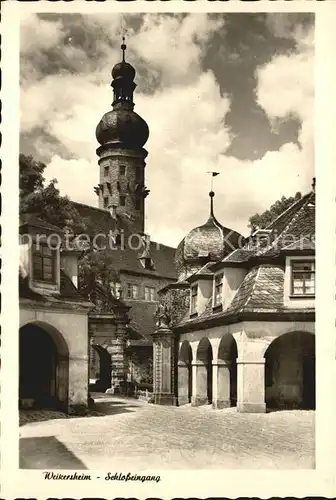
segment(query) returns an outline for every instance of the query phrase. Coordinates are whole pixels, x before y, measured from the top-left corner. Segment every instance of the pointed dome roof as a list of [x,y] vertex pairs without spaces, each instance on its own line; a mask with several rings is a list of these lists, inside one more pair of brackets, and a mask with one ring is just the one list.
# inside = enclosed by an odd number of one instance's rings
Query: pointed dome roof
[[209,194],[210,198],[210,214],[206,223],[191,230],[183,239],[178,246],[175,255],[175,262],[179,276],[186,275],[186,268],[190,268],[191,272],[195,272],[198,268],[202,266],[207,262],[211,262],[223,260],[224,256],[233,251],[238,246],[239,238],[244,238],[239,233],[221,225],[215,217],[213,207],[213,199],[215,194],[212,190]]
[[114,92],[114,99],[111,110],[104,114],[96,129],[96,137],[101,146],[123,147],[127,148],[136,149],[142,148],[147,141],[149,136],[149,129],[147,124],[138,114],[134,112],[133,94],[136,87],[134,80],[136,73],[132,65],[125,61],[125,53],[126,47],[123,36],[123,42],[121,46],[122,52],[122,61],[113,66],[112,73],[113,80],[111,84]]

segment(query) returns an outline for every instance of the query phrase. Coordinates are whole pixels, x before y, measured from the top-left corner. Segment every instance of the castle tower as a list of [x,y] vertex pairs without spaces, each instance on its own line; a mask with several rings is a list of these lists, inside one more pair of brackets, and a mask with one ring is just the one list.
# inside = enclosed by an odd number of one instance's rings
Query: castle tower
[[95,191],[99,198],[99,208],[109,210],[114,218],[121,217],[127,219],[133,232],[144,233],[145,199],[149,192],[145,185],[145,159],[148,153],[143,147],[149,136],[148,124],[137,114],[133,111],[134,107],[133,94],[136,87],[134,80],[136,74],[135,70],[125,59],[126,44],[123,36],[122,51],[122,61],[114,66],[112,73],[112,84],[114,98],[111,110],[104,114],[96,129],[96,137],[101,146],[96,150],[99,157],[100,175],[99,185],[95,187]]

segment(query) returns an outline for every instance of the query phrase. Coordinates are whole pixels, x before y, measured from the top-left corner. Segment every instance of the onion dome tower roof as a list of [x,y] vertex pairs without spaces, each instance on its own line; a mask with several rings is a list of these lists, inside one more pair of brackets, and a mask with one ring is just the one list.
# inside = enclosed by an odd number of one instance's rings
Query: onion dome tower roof
[[214,216],[213,201],[215,195],[214,191],[210,191],[210,214],[206,223],[191,230],[183,239],[178,246],[175,255],[175,262],[178,272],[180,273],[189,266],[194,268],[199,266],[203,266],[206,262],[223,260],[224,256],[233,251],[238,246],[239,238],[243,238],[239,233],[221,225]]
[[133,94],[136,87],[134,80],[136,72],[132,65],[125,61],[125,54],[126,48],[124,36],[121,47],[122,51],[122,61],[116,64],[112,70],[112,76],[113,80],[111,84],[114,92],[114,99],[111,110],[104,114],[96,129],[96,137],[101,146],[107,145],[118,147],[127,147],[133,149],[142,148],[147,141],[149,136],[149,129],[147,124],[138,114],[134,112]]

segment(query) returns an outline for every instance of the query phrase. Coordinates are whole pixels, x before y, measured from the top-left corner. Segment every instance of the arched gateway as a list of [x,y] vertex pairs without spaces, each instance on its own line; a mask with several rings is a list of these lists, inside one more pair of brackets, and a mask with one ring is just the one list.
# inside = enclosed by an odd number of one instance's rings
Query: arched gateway
[[29,400],[29,406],[40,408],[66,409],[68,401],[69,359],[69,353],[67,344],[62,334],[55,328],[51,325],[43,322],[32,322],[21,327],[19,333],[19,398],[20,406],[25,406],[25,402]]
[[91,389],[100,392],[104,392],[111,387],[111,355],[105,347],[97,344],[91,343],[90,348],[90,383]]
[[270,344],[265,353],[265,391],[266,405],[269,409],[276,408],[296,408],[315,409],[315,335],[305,332],[292,332],[282,335],[277,338]]

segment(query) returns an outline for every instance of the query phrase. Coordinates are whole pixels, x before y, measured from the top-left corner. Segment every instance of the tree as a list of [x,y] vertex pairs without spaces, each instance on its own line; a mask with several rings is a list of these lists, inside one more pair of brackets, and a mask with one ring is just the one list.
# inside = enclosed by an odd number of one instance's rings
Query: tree
[[42,219],[62,229],[67,227],[76,234],[84,232],[86,228],[81,219],[79,214],[67,196],[61,196],[59,190],[56,186],[58,180],[54,179],[46,185],[45,179],[43,175],[46,165],[40,162],[34,160],[31,156],[26,156],[20,153],[19,162],[19,176],[20,198],[20,214],[29,213],[35,213]]
[[[87,234],[87,228],[73,204],[67,196],[61,196],[59,190],[56,186],[58,180],[54,179],[46,185],[45,179],[43,175],[46,168],[46,165],[33,159],[32,156],[26,156],[20,153],[19,162],[20,211],[21,214],[28,213],[33,213],[37,215],[42,219],[58,227],[63,230],[67,230],[75,236],[81,234]],[[104,251],[92,250],[88,248],[79,263],[79,288],[89,292],[94,289],[96,284],[99,283],[101,289],[108,294],[111,292],[110,287],[110,283],[117,280],[117,274],[114,268],[111,255]],[[88,243],[89,235],[88,236],[85,242]]]
[[284,196],[279,200],[272,204],[270,208],[261,214],[257,213],[250,217],[248,227],[252,230],[258,228],[265,228],[283,212],[290,206],[297,201],[301,199],[302,196],[300,192],[297,192],[294,197],[287,198]]

